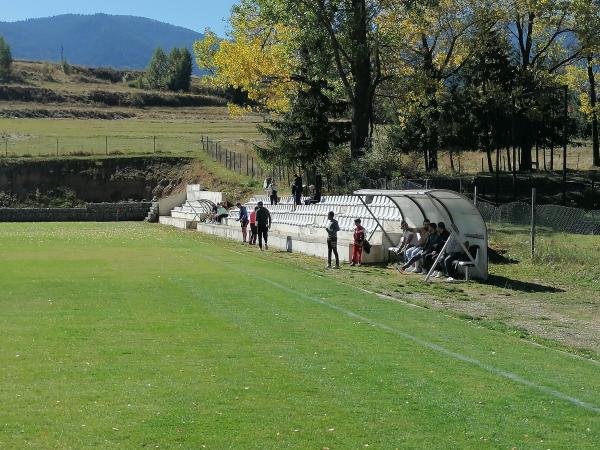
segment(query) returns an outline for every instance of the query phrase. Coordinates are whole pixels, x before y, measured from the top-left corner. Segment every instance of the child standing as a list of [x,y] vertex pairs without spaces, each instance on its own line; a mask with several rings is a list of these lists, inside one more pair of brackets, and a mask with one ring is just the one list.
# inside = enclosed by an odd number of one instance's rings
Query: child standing
[[257,235],[256,214],[258,207],[255,207],[251,212],[249,216],[250,229],[250,233],[249,244],[251,245],[255,245],[256,243]]
[[355,224],[354,237],[352,257],[352,261],[350,265],[353,266],[357,265],[359,266],[361,265],[362,257],[363,246],[365,239],[365,229],[361,225],[361,219],[357,218],[354,222]]

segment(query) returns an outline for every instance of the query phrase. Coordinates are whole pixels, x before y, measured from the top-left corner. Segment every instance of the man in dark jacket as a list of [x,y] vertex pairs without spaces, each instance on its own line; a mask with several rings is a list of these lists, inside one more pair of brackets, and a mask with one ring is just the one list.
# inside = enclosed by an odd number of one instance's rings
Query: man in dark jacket
[[302,176],[300,175],[295,175],[293,189],[292,188],[294,199],[295,206],[296,205],[301,205],[302,195],[303,191]]
[[258,208],[256,212],[256,221],[258,234],[259,246],[262,251],[262,244],[263,238],[265,245],[265,249],[268,249],[268,243],[267,245],[268,235],[268,231],[271,226],[271,217],[270,213],[267,208],[263,207],[263,201],[258,202]]
[[240,222],[242,230],[243,242],[244,243],[246,243],[247,239],[247,228],[249,221],[249,217],[248,212],[246,207],[239,202],[235,205],[239,208],[239,216],[236,220]]
[[332,269],[332,252],[335,256],[336,264],[334,269],[339,269],[339,257],[337,249],[337,233],[340,229],[339,225],[336,219],[334,219],[334,212],[330,211],[328,214],[328,219],[327,224],[325,228],[327,232],[328,261],[327,269]]

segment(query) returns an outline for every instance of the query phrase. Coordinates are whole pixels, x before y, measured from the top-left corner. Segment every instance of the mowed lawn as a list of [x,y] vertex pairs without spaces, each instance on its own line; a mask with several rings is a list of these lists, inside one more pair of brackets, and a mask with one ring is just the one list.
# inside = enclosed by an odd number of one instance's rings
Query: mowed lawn
[[600,437],[600,364],[539,346],[432,311],[381,298],[334,280],[317,259],[313,271],[270,260],[269,253],[243,248],[240,244],[147,224],[0,224],[0,448],[66,448],[307,449],[482,448],[571,449],[598,448]]

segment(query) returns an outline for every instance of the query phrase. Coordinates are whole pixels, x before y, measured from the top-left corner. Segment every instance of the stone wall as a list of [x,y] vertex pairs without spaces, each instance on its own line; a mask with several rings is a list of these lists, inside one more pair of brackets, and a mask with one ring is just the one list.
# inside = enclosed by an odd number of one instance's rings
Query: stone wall
[[88,203],[85,207],[75,208],[0,208],[0,222],[103,222],[126,221],[142,221],[146,216],[151,205],[151,202],[129,202],[125,203]]

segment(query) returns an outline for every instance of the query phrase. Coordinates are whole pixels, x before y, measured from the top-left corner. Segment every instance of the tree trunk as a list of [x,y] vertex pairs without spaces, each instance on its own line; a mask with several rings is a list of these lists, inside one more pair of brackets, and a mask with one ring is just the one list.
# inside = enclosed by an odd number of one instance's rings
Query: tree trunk
[[546,147],[543,147],[543,161],[544,171],[547,171],[546,154]]
[[532,153],[533,143],[527,142],[524,146],[520,147],[519,171],[524,171],[531,172],[532,168]]
[[487,157],[488,167],[489,172],[493,174],[494,170],[492,158],[492,151],[489,145],[486,150]]
[[449,150],[450,165],[451,167],[451,172],[455,173],[455,167],[454,165],[453,152],[451,147]]
[[512,171],[511,155],[511,151],[509,147],[507,147],[506,150],[507,158],[507,162],[508,166],[507,168],[509,172]]
[[353,44],[351,48],[352,56],[351,70],[353,75],[354,91],[352,102],[351,152],[353,157],[362,156],[369,145],[368,141],[371,118],[371,107],[373,84],[371,72],[371,58],[368,40],[368,22],[366,0],[352,0],[351,33]]
[[550,171],[553,171],[554,169],[554,145],[552,145],[550,151]]
[[439,135],[438,129],[440,116],[438,109],[438,104],[435,98],[431,101],[430,105],[433,112],[430,117],[430,122],[428,125],[428,137],[427,141],[428,147],[428,155],[429,155],[427,167],[427,171],[438,171],[438,165]]
[[596,95],[595,75],[593,69],[593,61],[592,57],[587,57],[587,67],[590,90],[590,105],[592,109],[592,130],[593,152],[593,166],[600,166],[600,147],[599,138],[598,115],[595,110],[597,99]]
[[535,153],[536,157],[535,160],[536,168],[536,172],[539,172],[539,127],[536,127],[536,134],[535,149]]
[[365,150],[369,145],[368,141],[369,135],[369,129],[370,117],[368,101],[360,96],[358,86],[356,86],[357,90],[357,93],[352,104],[351,144],[351,154],[353,158],[359,157],[365,155]]

